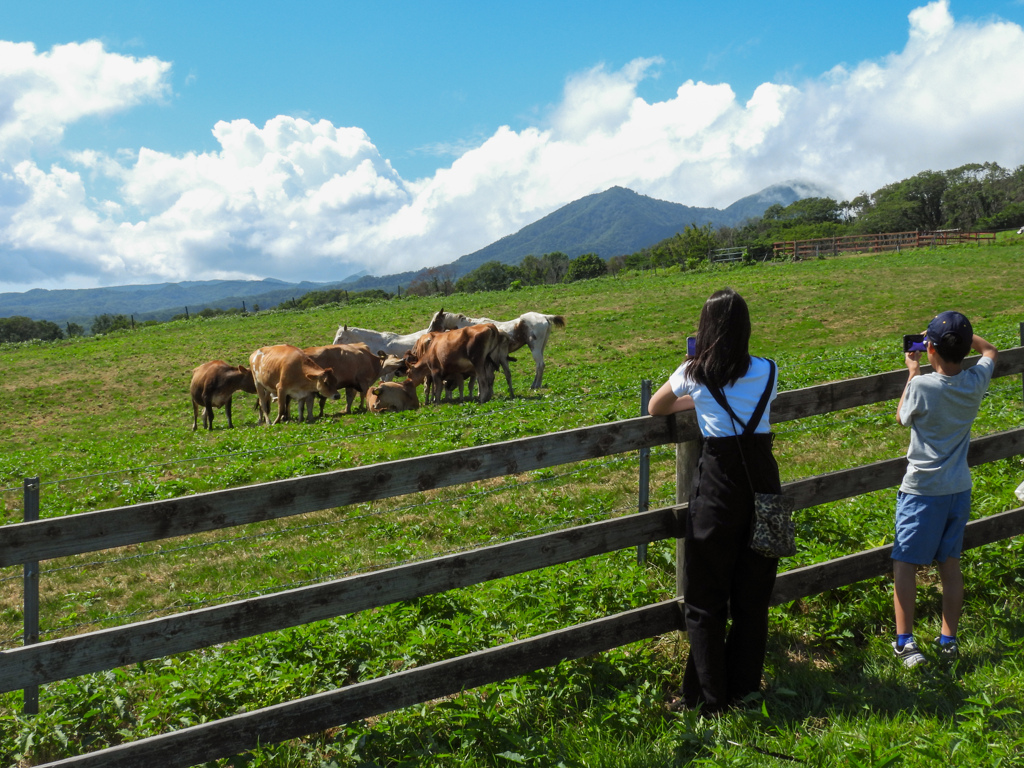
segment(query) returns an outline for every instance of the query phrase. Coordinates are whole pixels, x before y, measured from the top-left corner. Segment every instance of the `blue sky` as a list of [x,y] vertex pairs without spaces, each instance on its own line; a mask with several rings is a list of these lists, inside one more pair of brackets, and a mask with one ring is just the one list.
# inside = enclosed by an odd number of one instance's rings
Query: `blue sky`
[[992,160],[1011,168],[1024,162],[1024,30],[1024,4],[1019,1],[862,2],[855,7],[820,2],[456,3],[79,2],[38,1],[7,6],[0,21],[0,291],[237,277],[335,280],[364,269],[381,274],[449,262],[514,231],[577,198],[618,184],[675,203],[722,206],[775,182],[804,179],[846,198],[924,170]]

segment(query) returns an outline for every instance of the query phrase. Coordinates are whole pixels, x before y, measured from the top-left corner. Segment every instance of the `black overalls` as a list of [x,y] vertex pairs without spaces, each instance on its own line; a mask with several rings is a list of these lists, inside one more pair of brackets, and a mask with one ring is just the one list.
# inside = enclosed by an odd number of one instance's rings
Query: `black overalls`
[[769,601],[775,581],[778,560],[757,554],[748,547],[754,515],[753,492],[781,493],[778,465],[772,453],[773,434],[763,433],[724,437],[703,438],[686,520],[683,584],[685,606],[684,613],[690,648],[681,692],[684,705],[692,709],[700,705],[706,714],[720,711],[760,688],[767,642]]

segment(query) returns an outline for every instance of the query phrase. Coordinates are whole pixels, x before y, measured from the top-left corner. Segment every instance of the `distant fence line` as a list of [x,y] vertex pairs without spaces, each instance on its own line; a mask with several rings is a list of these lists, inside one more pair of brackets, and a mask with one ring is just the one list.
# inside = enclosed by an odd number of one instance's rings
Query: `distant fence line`
[[[4,526],[0,545],[0,566],[26,563],[26,582],[36,561],[311,512],[669,444],[677,444],[677,492],[684,498],[699,434],[693,412],[667,417],[642,417],[557,433],[169,500]],[[685,504],[679,498],[676,505],[298,589],[0,652],[0,690],[14,690],[196,649],[666,539],[676,538]],[[148,762],[165,766],[188,766],[343,724],[683,628],[678,598],[535,637],[255,711],[59,761],[59,766],[133,766]],[[894,399],[903,391],[907,373],[902,370],[780,393],[772,410],[773,424]],[[780,574],[773,596],[774,605],[886,573],[891,547],[882,547]],[[907,460],[899,458],[786,483],[798,510],[898,485]],[[970,523],[965,546],[975,546],[1024,533],[1024,507]],[[1024,454],[1024,427],[972,440],[968,460],[973,465]],[[1024,372],[1024,346],[1000,352],[996,377]]]
[[959,230],[939,230],[935,231],[912,231],[876,234],[852,235],[801,240],[778,241],[772,244],[775,258],[808,259],[828,255],[836,256],[844,252],[879,252],[896,251],[905,248],[919,248],[968,243],[995,242],[995,232],[966,232]]

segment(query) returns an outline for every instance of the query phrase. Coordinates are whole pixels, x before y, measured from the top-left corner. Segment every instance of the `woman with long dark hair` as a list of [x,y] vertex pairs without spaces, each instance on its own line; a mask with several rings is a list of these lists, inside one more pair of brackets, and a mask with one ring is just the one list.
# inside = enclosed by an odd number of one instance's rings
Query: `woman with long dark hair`
[[777,394],[775,363],[749,354],[750,318],[745,300],[730,287],[713,293],[701,309],[694,356],[687,358],[650,400],[649,413],[660,416],[694,408],[703,440],[686,516],[683,579],[684,614],[690,646],[681,689],[669,706],[674,709],[700,709],[703,714],[716,714],[760,690],[768,633],[768,608],[779,561],[754,552],[749,545],[754,518],[754,492],[780,493],[780,475],[773,453],[769,419],[770,403]]

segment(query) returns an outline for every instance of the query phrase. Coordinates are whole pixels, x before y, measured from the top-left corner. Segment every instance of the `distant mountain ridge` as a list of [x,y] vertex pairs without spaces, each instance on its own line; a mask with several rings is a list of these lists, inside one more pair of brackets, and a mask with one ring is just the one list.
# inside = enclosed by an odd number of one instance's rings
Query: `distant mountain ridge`
[[[622,187],[615,187],[574,201],[516,232],[439,268],[447,268],[458,278],[491,261],[518,265],[525,256],[560,251],[572,258],[592,252],[604,258],[635,253],[683,230],[690,225],[737,226],[750,219],[758,218],[773,204],[787,205],[806,197],[829,196],[825,190],[805,182],[788,182],[768,187],[755,194],[740,199],[724,209],[692,207],[648,197]],[[389,276],[365,276],[345,285],[351,290],[381,289],[391,291],[408,284],[422,274],[423,269]]]
[[341,283],[287,282],[269,278],[261,281],[230,280],[190,281],[171,283],[116,286],[98,288],[57,290],[34,289],[23,293],[0,293],[0,317],[25,316],[35,320],[47,320],[61,324],[73,322],[88,328],[94,317],[103,314],[130,314],[138,323],[150,320],[165,320],[187,311],[194,314],[206,308],[230,309],[244,306],[251,311],[256,304],[265,310],[291,298],[298,298],[310,291],[344,287]]
[[[527,254],[539,257],[558,250],[573,258],[586,253],[595,253],[604,258],[635,253],[679,232],[689,225],[736,226],[761,215],[772,204],[788,205],[802,198],[829,196],[829,192],[804,182],[784,182],[738,200],[724,209],[693,207],[652,198],[618,186],[577,200],[477,251],[436,268],[448,269],[456,279],[491,261],[518,265]],[[87,289],[51,290],[36,289],[21,293],[0,293],[0,317],[21,316],[64,324],[71,321],[87,327],[95,316],[103,314],[133,315],[136,321],[165,320],[188,309],[192,314],[209,307],[224,309],[259,306],[265,309],[315,290],[346,289],[352,291],[379,289],[394,292],[425,273],[424,269],[383,276],[359,274],[340,282],[324,283],[304,282],[221,280],[122,286]]]

